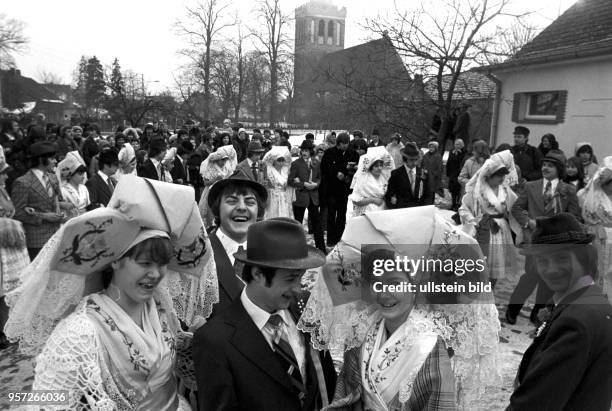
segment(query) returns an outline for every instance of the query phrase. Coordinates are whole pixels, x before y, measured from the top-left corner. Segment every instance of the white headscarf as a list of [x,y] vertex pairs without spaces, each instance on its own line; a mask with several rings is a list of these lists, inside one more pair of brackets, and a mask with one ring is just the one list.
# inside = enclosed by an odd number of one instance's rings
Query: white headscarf
[[119,162],[119,166],[120,174],[128,174],[127,171],[131,165],[132,169],[130,174],[136,174],[136,160],[135,151],[132,145],[126,142],[121,149],[118,155]]
[[[219,178],[227,178],[235,171],[237,164],[237,155],[233,145],[221,146],[214,152],[209,155],[202,163],[200,167],[200,173],[205,180],[213,180]],[[219,167],[216,162],[223,158],[228,159],[223,167]]]
[[612,178],[612,155],[603,159],[603,165],[595,174],[584,189],[580,190],[578,194],[579,199],[582,204],[582,214],[586,223],[590,225],[604,225],[608,226],[612,225],[612,199],[602,190],[602,184],[608,181]]
[[67,181],[74,173],[80,166],[86,166],[84,161],[78,151],[70,151],[66,156],[57,166],[56,170],[56,174],[60,182]]
[[383,161],[383,168],[381,178],[385,184],[388,182],[391,172],[395,167],[394,160],[385,147],[381,146],[376,147],[369,147],[365,155],[360,156],[358,166],[352,181],[351,187],[354,191],[363,190],[368,191],[368,188],[372,183],[375,180],[370,172],[371,165],[378,161]]
[[[285,186],[287,183],[289,171],[291,163],[291,154],[286,146],[274,146],[263,156],[263,161],[266,166],[266,176],[270,182],[274,187]],[[273,165],[276,160],[281,157],[285,159],[285,163],[284,164],[279,172]]]
[[482,167],[473,175],[466,185],[465,189],[466,193],[472,191],[476,193],[482,193],[482,184],[486,183],[486,179],[496,171],[504,167],[509,171],[509,173],[504,180],[503,185],[507,187],[511,187],[518,184],[518,174],[515,165],[513,156],[510,150],[506,150],[501,152],[493,154],[490,158],[486,160]]

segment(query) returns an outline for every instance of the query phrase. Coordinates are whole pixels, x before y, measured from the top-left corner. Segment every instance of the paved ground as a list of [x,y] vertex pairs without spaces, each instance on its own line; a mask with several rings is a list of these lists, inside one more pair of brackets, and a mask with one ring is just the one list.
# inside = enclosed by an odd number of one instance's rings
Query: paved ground
[[[516,371],[523,353],[530,343],[529,333],[533,330],[528,318],[528,307],[524,309],[515,326],[508,325],[503,317],[505,310],[504,305],[498,305],[502,327],[500,338],[500,344],[502,367],[503,385],[501,389],[489,392],[482,404],[482,409],[489,411],[504,410],[508,403],[508,399],[512,391],[512,386]],[[33,358],[22,356],[14,345],[9,348],[0,352],[0,410],[17,409],[9,404],[7,398],[8,392],[25,391],[30,390],[33,379]],[[510,294],[516,282],[516,280],[503,280],[498,283],[495,294],[497,301],[507,301]],[[313,272],[310,275],[311,279],[317,273]]]

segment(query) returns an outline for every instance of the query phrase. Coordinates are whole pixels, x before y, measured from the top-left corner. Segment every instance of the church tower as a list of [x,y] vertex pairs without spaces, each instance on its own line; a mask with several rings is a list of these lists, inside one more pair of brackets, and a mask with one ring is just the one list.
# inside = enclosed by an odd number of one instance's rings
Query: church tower
[[317,64],[324,55],[344,49],[345,21],[347,12],[346,7],[340,8],[332,4],[330,0],[313,0],[299,7],[295,11],[294,88],[294,93],[296,100],[296,113],[298,118],[303,118],[305,113],[302,109],[309,98],[309,91],[308,86],[311,81]]

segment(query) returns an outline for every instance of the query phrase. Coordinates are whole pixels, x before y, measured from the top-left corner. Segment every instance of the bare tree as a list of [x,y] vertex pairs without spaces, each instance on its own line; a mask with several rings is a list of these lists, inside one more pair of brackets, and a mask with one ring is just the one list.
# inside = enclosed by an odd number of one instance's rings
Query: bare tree
[[[419,73],[434,81],[437,89],[435,102],[440,110],[440,117],[446,120],[452,110],[455,87],[461,72],[482,63],[495,39],[500,33],[493,25],[501,17],[516,19],[523,17],[529,13],[518,15],[509,12],[509,4],[511,0],[437,0],[424,2],[409,10],[401,10],[397,3],[394,10],[388,17],[379,17],[367,20],[365,28],[380,35],[387,34],[413,73]],[[442,83],[446,78],[447,84]]]
[[211,69],[212,89],[217,100],[223,119],[229,118],[230,109],[233,104],[233,99],[235,92],[236,84],[236,78],[235,57],[230,50],[213,51],[213,63]]
[[238,23],[237,34],[233,42],[235,46],[236,75],[235,80],[235,86],[233,89],[232,98],[232,102],[234,110],[234,121],[238,123],[241,106],[244,98],[246,78],[246,56],[244,48],[244,41],[247,37],[242,30],[240,23]]
[[255,12],[262,23],[262,29],[252,31],[253,36],[255,37],[258,48],[265,53],[270,73],[270,93],[269,112],[270,126],[274,127],[276,120],[276,107],[278,98],[279,84],[278,74],[280,65],[284,63],[288,55],[289,38],[286,32],[290,22],[290,16],[283,13],[280,7],[280,0],[258,0]]
[[37,75],[37,77],[42,84],[62,84],[63,80],[61,76],[56,73],[43,69],[39,69]]
[[264,120],[270,97],[269,71],[266,62],[266,58],[263,53],[257,51],[247,52],[245,67],[246,67],[245,90],[245,103],[247,107],[253,115],[253,119],[256,124],[259,120]]
[[203,96],[201,84],[196,74],[190,66],[182,68],[179,72],[178,75],[174,76],[175,88],[174,86],[175,92],[179,97],[180,101],[181,112],[186,116],[185,120],[191,119],[200,122],[207,120],[201,115],[204,111],[202,101],[203,103]]
[[24,23],[18,20],[10,18],[4,14],[0,14],[0,69],[4,69],[14,67],[15,62],[12,54],[24,51],[27,45],[28,41],[27,37],[23,33],[25,27]]
[[481,63],[488,65],[500,63],[513,56],[526,44],[533,40],[540,30],[539,28],[519,18],[508,30],[502,27],[497,27],[497,35],[489,46],[483,50],[482,58],[485,60]]
[[181,21],[177,22],[177,26],[180,33],[189,39],[190,49],[182,52],[182,54],[190,58],[196,67],[201,68],[203,75],[204,109],[204,116],[207,120],[210,114],[211,92],[210,84],[211,68],[211,54],[214,40],[219,33],[226,28],[231,26],[235,23],[225,21],[223,17],[231,3],[223,3],[218,0],[205,0],[197,3],[195,7],[186,7],[187,12],[185,21]]

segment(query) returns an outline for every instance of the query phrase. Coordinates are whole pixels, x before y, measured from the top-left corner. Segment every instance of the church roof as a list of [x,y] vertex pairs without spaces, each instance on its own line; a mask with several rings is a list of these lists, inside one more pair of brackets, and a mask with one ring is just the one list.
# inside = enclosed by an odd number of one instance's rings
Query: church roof
[[612,55],[612,7],[610,0],[579,0],[530,42],[523,46],[519,52],[507,61],[503,63],[486,67],[490,70],[501,69],[509,67],[573,59],[584,57],[591,57],[605,55]]
[[399,55],[388,38],[384,37],[366,43],[328,54],[322,57],[315,72],[314,84],[325,85],[325,89],[329,88],[329,85],[335,83],[338,88],[372,86],[376,84],[392,84],[395,89],[408,91],[413,85],[413,81]]
[[58,100],[57,96],[42,85],[30,78],[22,76],[19,70],[11,69],[9,70],[0,70],[0,76],[2,97],[1,101],[3,106],[10,109],[20,108],[25,102],[50,101]]

